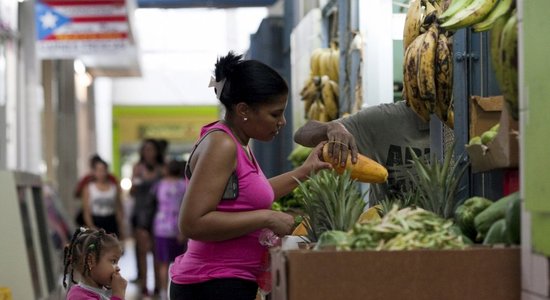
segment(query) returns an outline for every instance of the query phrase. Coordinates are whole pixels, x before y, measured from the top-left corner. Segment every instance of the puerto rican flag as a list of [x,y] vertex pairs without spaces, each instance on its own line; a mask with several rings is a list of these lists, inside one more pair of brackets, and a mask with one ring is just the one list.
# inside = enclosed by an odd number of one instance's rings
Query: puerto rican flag
[[129,30],[128,14],[125,0],[37,0],[35,6],[35,16],[37,39],[39,50],[58,52],[63,49],[69,53],[76,51],[85,54],[102,49],[121,48],[124,43],[128,43],[130,28]]

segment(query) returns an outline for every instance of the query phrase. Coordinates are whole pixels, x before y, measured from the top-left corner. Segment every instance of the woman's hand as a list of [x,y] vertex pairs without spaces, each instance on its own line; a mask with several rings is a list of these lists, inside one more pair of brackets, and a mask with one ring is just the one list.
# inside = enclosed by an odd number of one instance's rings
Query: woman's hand
[[321,142],[312,150],[310,154],[304,162],[299,168],[303,171],[304,178],[308,176],[313,172],[314,173],[322,169],[327,169],[333,167],[330,163],[322,160],[322,151],[323,147],[327,142]]
[[347,156],[351,150],[352,163],[356,164],[357,160],[358,151],[355,139],[343,125],[336,121],[328,123],[330,124],[327,130],[327,137],[329,145],[328,148],[329,156],[333,158],[334,163],[340,162],[343,168],[346,164]]
[[286,235],[291,234],[294,228],[294,218],[289,214],[277,211],[271,211],[268,228],[276,234],[276,235],[281,237]]

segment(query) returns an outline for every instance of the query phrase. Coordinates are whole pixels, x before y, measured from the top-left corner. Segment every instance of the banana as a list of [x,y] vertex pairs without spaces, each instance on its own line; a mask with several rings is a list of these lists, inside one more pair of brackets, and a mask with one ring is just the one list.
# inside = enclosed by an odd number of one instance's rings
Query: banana
[[405,51],[404,66],[404,77],[403,81],[404,85],[404,96],[407,103],[411,108],[423,121],[427,122],[430,118],[430,112],[426,107],[424,103],[420,98],[418,87],[418,82],[417,77],[419,65],[418,64],[418,59],[420,51],[421,51],[425,33],[415,38],[413,41]]
[[447,113],[447,117],[445,123],[446,125],[452,129],[454,129],[454,107],[455,106],[451,105],[448,110]]
[[466,27],[481,21],[486,17],[496,4],[498,0],[474,0],[471,4],[464,8],[459,11],[443,23],[441,26],[442,27],[449,30],[454,30]]
[[437,44],[438,34],[438,30],[436,24],[432,24],[426,33],[422,34],[423,38],[421,47],[418,53],[418,72],[417,76],[419,96],[421,100],[427,101],[427,107],[431,112],[433,109],[433,104],[435,104],[436,95],[435,76],[435,61]]
[[330,60],[331,56],[330,49],[328,48],[323,48],[319,59],[320,61],[319,66],[319,70],[320,76],[327,75],[329,75],[330,71]]
[[436,93],[435,114],[439,117],[441,121],[446,122],[448,117],[448,111],[451,105],[453,80],[453,66],[452,45],[452,41],[444,33],[439,33],[435,60],[435,75]]
[[519,117],[518,96],[518,19],[515,9],[503,28],[500,43],[500,56],[502,67],[502,75],[503,83],[501,87],[503,91],[505,101],[509,106],[511,115],[516,121]]
[[334,95],[338,98],[339,98],[339,86],[337,82],[332,80],[330,80],[329,83],[332,89]]
[[469,5],[474,1],[472,0],[452,0],[451,4],[446,4],[447,6],[439,17],[439,20],[443,22],[450,18],[451,17],[455,14]]
[[490,38],[489,43],[491,63],[493,69],[497,80],[499,84],[499,86],[503,86],[502,71],[502,66],[500,56],[500,40],[502,33],[502,31],[506,23],[510,16],[510,12],[496,19],[490,31]]
[[304,110],[307,116],[311,106],[315,99],[319,98],[319,94],[320,78],[317,76],[313,76],[315,77],[311,77],[307,80],[305,85],[301,92],[300,91],[301,100],[304,101]]
[[513,0],[499,0],[495,7],[488,15],[484,20],[478,23],[473,25],[474,32],[480,32],[485,31],[490,29],[498,18],[510,11],[512,6]]
[[335,120],[338,116],[338,100],[335,96],[332,88],[330,83],[331,79],[326,75],[321,78],[321,91],[322,89],[321,97],[329,120]]
[[339,56],[340,54],[338,49],[334,43],[332,43],[330,48],[329,50],[330,54],[329,65],[329,72],[328,74],[330,79],[336,82],[338,82],[339,78]]
[[310,72],[311,76],[319,76],[321,75],[320,70],[320,65],[319,67],[321,54],[323,53],[323,49],[321,48],[318,48],[314,49],[310,56]]
[[420,34],[421,19],[421,0],[411,0],[409,3],[409,7],[406,15],[404,28],[403,33],[403,46],[405,51],[414,39]]

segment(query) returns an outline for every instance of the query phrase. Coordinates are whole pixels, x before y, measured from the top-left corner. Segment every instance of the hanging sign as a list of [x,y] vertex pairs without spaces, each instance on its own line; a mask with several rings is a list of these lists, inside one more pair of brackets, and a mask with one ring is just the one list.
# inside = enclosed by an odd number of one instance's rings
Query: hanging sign
[[128,13],[125,0],[37,0],[35,4],[35,17],[37,40],[37,54],[39,58],[48,59],[76,58],[83,55],[116,54],[127,50],[131,45]]

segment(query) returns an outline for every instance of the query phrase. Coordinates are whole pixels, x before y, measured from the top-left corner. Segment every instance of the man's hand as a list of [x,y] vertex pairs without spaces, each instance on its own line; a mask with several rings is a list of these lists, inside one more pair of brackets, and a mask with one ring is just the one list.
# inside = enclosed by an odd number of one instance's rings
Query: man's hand
[[329,156],[333,158],[334,164],[339,162],[342,167],[345,166],[348,154],[352,153],[351,154],[351,160],[354,165],[357,161],[358,152],[356,143],[354,138],[349,132],[339,121],[333,121],[328,123],[327,133],[326,133],[328,141],[329,147],[328,145]]

